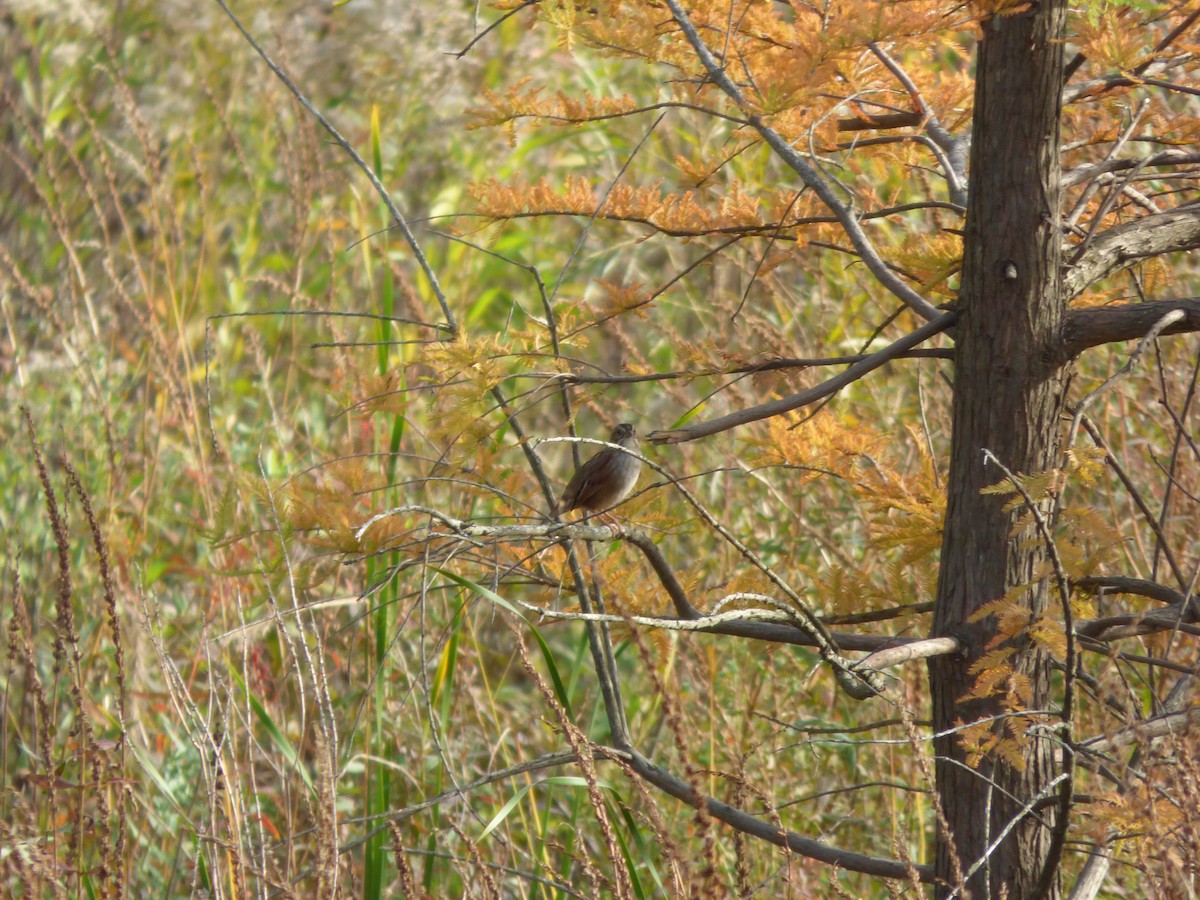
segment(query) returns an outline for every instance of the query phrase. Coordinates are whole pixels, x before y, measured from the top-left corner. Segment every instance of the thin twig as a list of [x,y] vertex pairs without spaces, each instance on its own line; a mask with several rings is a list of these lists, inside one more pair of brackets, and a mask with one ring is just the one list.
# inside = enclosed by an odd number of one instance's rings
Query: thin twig
[[320,124],[351,159],[364,173],[388,209],[396,225],[400,229],[414,256],[426,277],[442,311],[447,328],[453,333],[458,332],[458,325],[435,272],[422,251],[404,216],[396,206],[388,192],[373,169],[366,163],[350,143],[318,109],[307,98],[284,71],[258,43],[228,6],[226,0],[215,0],[245,39],[297,100]]
[[650,433],[647,438],[655,444],[674,444],[698,439],[756,421],[785,413],[825,398],[833,394],[884,364],[898,358],[935,335],[951,327],[957,320],[957,312],[944,312],[934,319],[885,348],[864,358],[833,378],[797,394],[741,410],[704,422],[696,423],[675,429]]
[[[940,311],[892,273],[867,236],[853,211],[838,199],[831,186],[786,139],[765,122],[761,116],[749,112],[747,119],[766,142],[800,177],[837,217],[859,255],[878,281],[922,317],[931,321],[939,317]],[[719,65],[678,0],[666,0],[666,4],[711,81],[719,87],[745,112],[749,107],[740,90]]]

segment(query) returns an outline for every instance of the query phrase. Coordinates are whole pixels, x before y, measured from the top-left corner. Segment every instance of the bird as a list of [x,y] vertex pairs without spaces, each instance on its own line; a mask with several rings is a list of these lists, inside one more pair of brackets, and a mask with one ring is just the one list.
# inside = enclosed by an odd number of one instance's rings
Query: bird
[[[580,466],[564,489],[560,499],[550,513],[554,519],[578,508],[591,512],[604,511],[622,502],[632,490],[638,479],[642,464],[639,457],[608,447],[601,449]],[[622,422],[612,431],[609,442],[636,452],[638,447],[636,430],[632,424]]]

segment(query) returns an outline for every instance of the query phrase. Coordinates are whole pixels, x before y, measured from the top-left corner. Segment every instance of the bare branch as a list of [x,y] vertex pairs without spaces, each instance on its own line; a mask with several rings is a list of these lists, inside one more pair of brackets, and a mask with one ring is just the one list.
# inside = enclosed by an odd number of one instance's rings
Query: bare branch
[[[566,524],[551,521],[543,524],[487,525],[454,518],[428,506],[407,505],[379,512],[366,520],[355,531],[356,539],[361,541],[374,524],[394,516],[414,513],[433,518],[461,539],[539,539],[556,542],[567,539],[606,543],[616,540],[628,541],[642,552],[671,597],[677,617],[623,616],[587,612],[579,613],[545,609],[515,598],[510,602],[528,612],[550,619],[581,621],[587,623],[628,623],[674,631],[725,635],[828,650],[831,644],[842,650],[883,653],[868,663],[840,661],[847,670],[876,671],[905,662],[959,651],[962,647],[956,639],[921,639],[898,636],[827,632],[822,624],[816,630],[828,636],[824,639],[806,626],[793,594],[789,605],[762,595],[731,595],[716,606],[738,599],[753,599],[775,608],[734,610],[704,615],[689,599],[654,540],[640,529],[617,525]],[[604,442],[586,441],[608,447]]]
[[1181,587],[1188,584],[1157,519],[1149,508],[1144,498],[1108,446],[1099,430],[1085,415],[1079,420],[1092,439],[1095,445],[1106,452],[1106,461],[1109,468],[1116,474],[1148,526],[1156,536],[1160,544],[1165,559],[1177,582]]
[[906,662],[961,652],[962,644],[956,637],[940,637],[918,640],[898,646],[892,646],[874,652],[859,662],[856,668],[881,670],[899,665]]
[[1075,407],[1065,443],[1069,448],[1073,444],[1083,417],[1089,407],[1118,381],[1130,373],[1145,351],[1164,330],[1184,320],[1186,315],[1179,309],[1172,309],[1157,320],[1143,336],[1124,364],[1098,386],[1087,393]]
[[[884,693],[885,684],[874,672],[855,673],[851,663],[840,655],[840,649],[833,640],[824,624],[813,614],[797,591],[711,513],[690,490],[661,465],[618,445],[597,441],[586,441],[604,445],[635,457],[664,476],[708,525],[753,566],[763,573],[792,603],[787,608],[793,625],[811,637],[823,660],[830,665],[839,684],[849,696],[862,700]],[[664,572],[674,578],[664,557],[658,563],[647,548],[653,548],[653,553],[658,554],[657,546],[646,536],[634,529],[624,529],[616,534],[646,544],[641,548],[661,576]],[[693,613],[684,596],[684,605],[676,608],[685,619]],[[677,596],[683,596],[682,587],[678,587]],[[664,586],[671,590],[671,585],[664,581]],[[559,439],[550,438],[545,442],[552,442]]]
[[1063,362],[1073,358],[1085,350],[1098,345],[1142,338],[1165,316],[1176,310],[1183,312],[1183,318],[1168,325],[1161,331],[1163,335],[1200,332],[1200,298],[1182,298],[1182,299],[1104,307],[1093,307],[1069,310],[1064,324],[1061,354]]
[[689,784],[652,763],[634,750],[630,766],[637,775],[669,794],[698,809],[702,807],[715,818],[741,831],[803,856],[853,871],[886,878],[906,879],[914,867],[922,883],[933,881],[933,871],[931,866],[915,866],[901,861],[872,857],[836,848],[822,842],[780,829],[777,825],[754,816],[711,797],[700,796]]
[[283,70],[256,41],[235,15],[224,0],[216,0],[223,10],[244,38],[297,100],[333,138],[342,149],[364,173],[388,209],[396,226],[400,229],[440,306],[447,326],[452,333],[458,331],[458,325],[435,272],[420,247],[405,218],[374,171],[362,158],[350,143],[318,109],[307,98]]
[[1122,594],[1132,594],[1160,601],[1166,604],[1182,604],[1187,598],[1180,592],[1164,585],[1145,579],[1115,576],[1091,576],[1078,579],[1073,582],[1074,587],[1085,590],[1109,591]]
[[680,109],[693,111],[730,122],[739,126],[745,126],[750,124],[742,119],[696,104],[674,101],[665,101],[611,113],[573,116],[536,112],[513,114],[494,124],[502,124],[523,119],[533,119],[557,124],[582,125],[632,117],[643,113],[671,109]]
[[[1008,834],[1023,821],[1026,815],[1034,811],[1044,799],[1049,798],[1056,787],[1069,782],[1069,776],[1065,772],[1060,774],[1050,781],[1012,816],[1001,831],[990,843],[981,857],[977,859],[966,873],[966,878],[971,878],[982,866],[986,865],[990,857],[998,848]],[[947,900],[953,900],[964,893],[961,888],[957,887],[946,895]]]
[[907,91],[921,113],[925,130],[940,152],[937,155],[942,165],[951,196],[955,203],[965,206],[967,202],[966,170],[969,140],[956,137],[945,128],[925,101],[916,84],[899,64],[876,42],[870,42],[868,46],[876,56],[901,83]]
[[489,25],[482,31],[477,34],[459,51],[443,51],[458,59],[462,59],[478,43],[494,30],[504,23],[508,19],[516,15],[529,6],[534,5],[541,0],[524,0],[520,5],[507,11],[494,22]]
[[1077,296],[1095,282],[1129,266],[1140,259],[1200,247],[1200,204],[1190,204],[1159,214],[1146,216],[1131,222],[1115,226],[1097,236],[1082,256],[1066,264],[1063,282],[1064,292],[1069,299]]
[[[385,813],[380,814],[375,818],[382,818],[387,822],[401,822],[430,808],[457,800],[467,800],[467,794],[481,787],[485,787],[500,781],[549,768],[571,765],[578,761],[574,751],[566,750],[547,754],[486,774],[459,787],[448,790],[411,805]],[[385,823],[339,846],[339,853],[346,853],[356,849],[371,840],[374,836],[388,830]],[[612,748],[605,748],[601,755],[611,758],[624,758],[624,754]]]
[[[838,223],[840,219],[835,215],[798,216],[790,219],[751,225],[733,225],[697,228],[664,227],[650,217],[632,213],[608,214],[601,209],[590,216],[606,221],[646,226],[658,234],[679,238],[697,238],[727,235],[742,237],[775,237],[784,232],[810,225]],[[957,203],[935,200],[928,200],[872,210],[858,214],[859,221],[880,219],[906,212],[933,209],[945,210],[961,215],[965,214],[965,208]],[[534,211],[517,211],[493,218],[507,220],[550,218],[560,218],[586,215],[579,209],[564,206],[560,208],[542,207]]]
[[1158,87],[1171,92],[1179,93],[1183,93],[1195,96],[1200,96],[1200,88],[1160,79],[1150,78],[1141,79],[1145,84]]
[[790,396],[742,410],[704,422],[695,423],[681,428],[650,433],[647,439],[656,444],[671,444],[687,442],[722,432],[739,426],[794,410],[826,398],[886,363],[900,357],[919,344],[952,326],[958,317],[956,312],[945,312],[894,343],[847,368],[844,372],[814,387]]
[[1102,174],[1112,173],[1140,167],[1145,168],[1200,164],[1200,153],[1171,149],[1138,159],[1126,158],[1114,158],[1078,166],[1063,173],[1061,187],[1065,189],[1084,183]]
[[1080,749],[1090,753],[1103,753],[1136,743],[1141,743],[1170,734],[1181,734],[1200,724],[1200,707],[1193,706],[1184,710],[1170,713],[1148,719],[1112,733],[1087,740],[1080,743]]
[[1063,90],[1063,102],[1064,106],[1082,99],[1091,99],[1110,91],[1128,87],[1140,87],[1146,79],[1180,67],[1194,59],[1190,54],[1184,54],[1170,59],[1158,60],[1143,68],[1136,77],[1123,74],[1111,74],[1070,86]]
[[[1112,143],[1104,159],[1099,165],[1109,162],[1117,158],[1139,124],[1149,104],[1148,100],[1144,99],[1125,127]],[[1092,180],[1081,193],[1072,212],[1065,217],[1065,226],[1069,229],[1074,229],[1081,216],[1089,206],[1091,198],[1100,185],[1099,178]],[[1089,240],[1099,223],[1103,221],[1111,204],[1115,201],[1117,194],[1113,192],[1092,218],[1085,243]],[[1133,170],[1135,174],[1148,163],[1144,158]],[[1077,250],[1076,255],[1080,254],[1082,250]]]
[[1197,635],[1200,630],[1193,625],[1200,619],[1196,603],[1183,603],[1163,609],[1140,614],[1130,614],[1106,617],[1082,623],[1077,631],[1078,635],[1100,641],[1112,641],[1122,638],[1142,635],[1164,631],[1178,631]]
[[[593,375],[574,373],[544,372],[526,372],[513,374],[511,378],[532,378],[571,384],[629,384],[681,379],[753,374],[771,371],[849,365],[868,359],[869,353],[832,357],[800,358],[778,358],[725,368],[685,370],[616,375],[604,373]],[[914,349],[898,355],[896,359],[953,359],[953,350],[948,348]],[[552,354],[506,354],[502,356],[549,356],[554,358]],[[573,361],[568,357],[563,356],[558,358]]]

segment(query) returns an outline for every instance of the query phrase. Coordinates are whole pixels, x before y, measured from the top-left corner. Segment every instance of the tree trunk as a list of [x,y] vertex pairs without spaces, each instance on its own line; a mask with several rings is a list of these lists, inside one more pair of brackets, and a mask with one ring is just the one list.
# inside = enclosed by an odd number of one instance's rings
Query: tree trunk
[[[1056,362],[1065,310],[1060,271],[1059,123],[1063,70],[1064,0],[1035,3],[1014,15],[997,15],[984,25],[978,56],[972,148],[956,358],[949,493],[933,634],[958,636],[968,649],[962,657],[937,657],[929,664],[935,732],[1010,712],[1013,706],[1003,692],[981,699],[964,699],[978,677],[970,669],[995,633],[995,621],[967,622],[976,609],[1031,581],[1046,552],[1031,529],[1014,536],[1014,523],[1026,510],[1004,511],[1005,498],[980,495],[980,489],[1003,479],[1001,471],[985,464],[982,451],[987,448],[1012,472],[1037,473],[1057,465],[1066,374]],[[967,897],[1026,898],[1033,894],[1050,855],[1054,808],[1043,805],[1034,816],[1021,810],[1054,777],[1053,743],[1045,737],[1019,736],[1023,767],[992,751],[972,769],[957,734],[935,740],[937,789],[949,829],[939,834],[935,868],[944,885],[954,885],[955,860],[962,875],[983,861],[968,883]],[[1018,637],[1012,663],[1015,673],[1029,680],[1021,707],[1045,710],[1050,700],[1049,657]],[[998,739],[1014,742],[1013,720],[1001,718],[990,726]],[[1045,582],[1026,594],[1033,615],[1045,605],[1047,594]],[[1049,896],[1059,895],[1058,878],[1051,879]]]

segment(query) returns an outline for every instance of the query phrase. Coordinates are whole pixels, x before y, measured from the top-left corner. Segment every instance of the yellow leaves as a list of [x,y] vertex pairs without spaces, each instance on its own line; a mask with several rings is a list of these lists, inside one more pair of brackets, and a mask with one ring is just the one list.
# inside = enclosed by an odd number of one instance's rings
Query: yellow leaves
[[996,686],[1004,684],[1011,673],[1011,667],[1009,661],[1016,652],[1016,648],[1011,646],[996,648],[984,654],[971,667],[971,673],[981,676],[974,689],[968,696],[977,698],[989,696],[994,691]]
[[718,217],[724,221],[745,224],[761,225],[763,221],[758,211],[758,201],[748,194],[741,183],[735,181],[730,185],[729,189],[720,199],[718,205]]
[[[987,652],[971,670],[978,677],[970,695],[981,699],[1012,688],[1014,675],[1008,662],[1019,647],[1027,646],[1062,660],[1067,655],[1067,637],[1059,603],[1053,603],[1044,610],[1035,592],[1057,589],[1057,580],[1049,558],[1039,562],[1026,583],[1015,585],[1003,597],[982,605],[969,619],[973,624],[994,618],[994,630],[987,644]],[[1119,551],[1122,537],[1103,514],[1089,506],[1065,506],[1058,509],[1054,524],[1057,557],[1069,579],[1091,574]],[[1103,475],[1105,452],[1089,448],[1067,451],[1063,466],[1034,475],[1018,475],[1015,479],[1038,505],[1058,499],[1069,482],[1090,486]],[[1014,532],[1022,541],[1041,543],[1046,538],[1034,529],[1033,513],[1027,510],[1014,522]],[[985,494],[1012,497],[1005,507],[1010,510],[1026,502],[1011,482],[1005,481],[981,491]],[[1076,617],[1095,613],[1087,600],[1076,597],[1067,599]],[[1044,521],[1051,510],[1044,508],[1040,511]]]
[[1026,764],[1026,749],[1029,739],[1028,733],[1034,726],[1044,726],[1049,719],[1045,714],[1029,710],[1034,691],[1032,681],[1024,673],[1013,670],[1012,661],[1016,656],[1015,648],[998,648],[982,657],[971,669],[977,676],[975,686],[960,700],[967,701],[1001,697],[1000,706],[1005,712],[996,717],[991,716],[965,726],[959,719],[959,741],[966,753],[968,765],[977,766],[988,755],[998,756],[1018,771],[1024,771]]
[[[1032,475],[1017,475],[1016,481],[1035,502],[1052,498],[1058,495],[1065,484],[1065,478],[1062,470],[1056,468]],[[1010,498],[1004,508],[1007,512],[1019,507],[1025,502],[1025,498],[1011,481],[1006,478],[995,484],[982,488],[979,493],[986,495],[1006,496]]]
[[385,413],[398,414],[403,412],[407,405],[407,395],[402,390],[403,381],[399,372],[392,370],[383,375],[372,373],[360,378],[354,406],[357,411],[364,413]]
[[792,492],[814,482],[829,483],[832,474],[855,496],[853,502],[865,519],[871,553],[861,567],[829,564],[821,571],[819,589],[827,610],[836,614],[928,601],[936,575],[936,555],[940,548],[945,501],[931,460],[920,450],[917,471],[899,463],[896,439],[850,416],[840,416],[826,410],[796,428],[799,415],[783,416],[767,421],[768,437],[761,441],[757,463],[795,468],[787,474]]
[[291,480],[281,492],[281,513],[289,528],[304,535],[309,544],[345,552],[359,549],[354,533],[363,520],[369,492],[381,485],[383,479],[378,471],[365,465],[363,459],[348,459],[337,461]]
[[506,374],[500,358],[505,350],[495,338],[469,338],[460,333],[455,340],[429,345],[422,355],[422,361],[433,369],[440,380],[466,380],[481,395],[499,383]]
[[526,77],[511,85],[501,94],[489,89],[484,90],[484,105],[469,108],[466,113],[474,120],[467,125],[468,129],[510,124],[521,118],[536,118],[559,124],[578,124],[625,114],[637,108],[636,101],[629,95],[618,97],[594,97],[572,98],[560,90],[549,98],[541,98],[542,87],[528,87],[533,79]]
[[1152,51],[1152,42],[1147,41],[1145,33],[1138,29],[1129,27],[1128,16],[1111,13],[1088,18],[1076,17],[1072,22],[1074,33],[1072,39],[1089,59],[1102,68],[1125,72],[1131,71],[1148,58]]
[[[1096,484],[1105,472],[1106,451],[1092,447],[1071,449],[1065,453],[1063,466],[1031,475],[1018,474],[1015,480],[1039,506],[1039,513],[1045,522],[1050,513],[1049,501],[1056,501],[1060,507],[1055,518],[1055,544],[1059,558],[1068,576],[1074,578],[1092,574],[1119,551],[1123,537],[1104,513],[1090,506],[1062,504],[1061,494],[1072,483],[1086,488]],[[1034,528],[1034,515],[1027,508],[1025,499],[1007,478],[981,490],[983,494],[1009,497],[1004,510],[1023,509],[1022,514],[1014,519],[1013,533],[1026,541],[1040,542],[1045,539]],[[1046,566],[1036,573],[1036,579],[1046,578],[1052,574]]]
[[[618,552],[598,556],[596,560],[599,578],[603,584],[609,613],[618,615],[645,616],[662,615],[672,608],[669,598],[659,582],[651,577],[639,563],[638,557]],[[565,554],[558,548],[553,548],[542,555],[541,564],[560,584],[570,585],[572,577]],[[523,545],[512,544],[509,550],[514,567],[522,566],[529,555]],[[579,612],[579,606],[573,604],[563,608],[568,611]]]
[[1065,659],[1067,652],[1067,644],[1066,633],[1061,621],[1047,617],[1039,617],[1029,629],[1030,640],[1036,645],[1041,646],[1059,660]]
[[802,419],[795,412],[768,420],[769,437],[763,452],[763,462],[768,465],[786,465],[831,471],[848,478],[856,477],[855,469],[863,463],[864,458],[880,451],[887,438],[868,426],[864,426],[852,420],[826,412],[813,417],[801,427],[794,427]]
[[923,233],[913,233],[895,255],[898,264],[920,281],[920,292],[926,296],[936,294],[950,298],[958,296],[951,279],[961,270],[962,254],[962,236],[949,232],[942,231],[933,234]]
[[1104,792],[1096,796],[1091,814],[1095,817],[1101,837],[1107,837],[1111,833],[1135,835],[1134,843],[1155,839],[1147,837],[1147,823],[1153,822],[1164,830],[1153,829],[1155,834],[1165,834],[1180,823],[1183,815],[1177,804],[1159,793],[1156,784],[1133,781],[1129,792],[1124,794],[1117,791]]
[[1067,463],[1066,470],[1068,475],[1077,478],[1083,486],[1095,485],[1106,469],[1105,462],[1107,458],[1107,451],[1098,447],[1087,447],[1083,448],[1072,448],[1065,453]]
[[1120,553],[1125,536],[1111,521],[1107,514],[1091,506],[1068,506],[1062,512],[1056,542],[1061,560],[1069,575],[1074,578],[1093,574],[1105,564],[1113,561]]
[[904,473],[886,468],[887,456],[874,455],[869,488],[863,491],[862,500],[874,513],[872,532],[873,542],[878,547],[900,549],[900,560],[911,565],[920,562],[931,563],[941,547],[946,501],[944,489],[938,482],[934,461],[928,455],[915,427],[908,426],[909,438],[918,449],[922,466],[914,472]]
[[1164,293],[1175,285],[1178,279],[1175,267],[1169,264],[1166,257],[1160,256],[1146,259],[1139,264],[1136,270],[1137,275],[1142,285],[1142,290],[1152,295]]
[[560,34],[560,42],[568,45],[576,39],[605,55],[613,55],[649,61],[679,62],[682,43],[677,34],[674,40],[664,40],[663,36],[673,30],[671,19],[660,4],[633,0],[561,0],[574,6],[574,13],[559,14],[555,23],[561,29],[570,29],[570,35]]
[[1025,716],[1019,707],[1010,705],[1011,715],[1004,716],[997,720],[990,719],[965,725],[959,720],[959,742],[967,755],[966,764],[976,768],[987,756],[997,755],[1018,771],[1024,771],[1026,765],[1024,749],[1028,739],[1026,734],[1032,726],[1044,721],[1044,716]]
[[1105,451],[1097,448],[1075,448],[1065,452],[1064,466],[1029,475],[1017,474],[1015,478],[1016,485],[1006,477],[992,485],[981,489],[981,493],[987,495],[1007,496],[1011,498],[1005,506],[1005,510],[1012,510],[1026,502],[1018,489],[1017,484],[1036,502],[1056,498],[1063,490],[1071,479],[1076,479],[1085,487],[1095,483],[1104,470]]
[[[988,602],[975,611],[969,618],[969,622],[978,623],[992,616],[995,620],[995,632],[988,644],[989,653],[1009,653],[1012,649],[1004,649],[1006,642],[1009,648],[1015,646],[1018,641],[1026,640],[1046,650],[1059,658],[1064,658],[1066,651],[1066,637],[1061,621],[1046,614],[1033,614],[1027,601],[1029,591],[1033,589],[1030,585],[1018,585],[1008,591],[1004,597]],[[999,660],[992,660],[990,655],[975,664],[972,671],[980,671]]]
[[[848,615],[871,610],[918,603],[931,596],[933,584],[932,569],[918,568],[905,559],[898,559],[882,567],[881,572],[855,567],[836,565],[823,566],[813,578],[814,596],[819,597],[825,614]],[[914,618],[918,613],[908,612],[907,618]],[[903,621],[906,617],[902,614],[897,620]],[[914,625],[918,630],[923,626]]]
[[1035,620],[1025,600],[1029,588],[1026,584],[1012,588],[1004,597],[983,604],[967,620],[972,623],[978,623],[989,617],[995,617],[995,635],[989,643],[989,648],[997,648],[1002,642],[1016,639],[1029,630]]
[[713,173],[712,167],[706,159],[694,159],[676,153],[673,162],[679,173],[679,179],[681,183],[688,184],[694,187],[698,187],[709,179]]
[[453,438],[457,445],[456,452],[470,456],[481,446],[490,441],[495,426],[480,415],[494,403],[489,392],[507,377],[507,361],[511,356],[510,349],[494,337],[470,338],[460,333],[455,340],[426,346],[419,360],[434,371],[432,381],[438,384],[437,399],[445,414],[435,417],[431,424],[430,436]]
[[[1141,745],[1145,751],[1139,760],[1139,777],[1126,779],[1121,789],[1096,793],[1085,811],[1093,823],[1089,833],[1098,840],[1113,841],[1114,849],[1124,857],[1162,860],[1169,869],[1179,872],[1192,871],[1195,861],[1195,799],[1199,772],[1195,763],[1198,756],[1197,732],[1193,729],[1185,734],[1173,736],[1156,746],[1147,742]],[[1175,896],[1168,891],[1162,896]]]
[[967,755],[967,764],[976,767],[994,748],[998,740],[997,736],[990,723],[974,723],[965,726],[960,719],[957,724],[960,729],[959,734],[959,741]]
[[[652,296],[652,292],[640,283],[636,282],[630,285],[622,286],[603,280],[598,280],[597,284],[605,293],[605,300],[602,308],[603,314],[615,314],[632,310],[639,310],[649,302]],[[643,311],[642,318],[646,317]]]
[[709,204],[701,203],[694,190],[678,194],[665,194],[659,183],[643,188],[618,183],[601,207],[602,194],[595,190],[588,179],[571,175],[561,189],[556,189],[545,179],[533,184],[515,182],[506,184],[493,179],[472,185],[468,190],[476,202],[475,211],[482,215],[500,219],[537,215],[569,215],[592,216],[599,208],[601,218],[649,224],[663,231],[680,234],[694,234],[762,227],[764,222],[758,210],[758,202],[737,183],[732,184],[714,208]]

